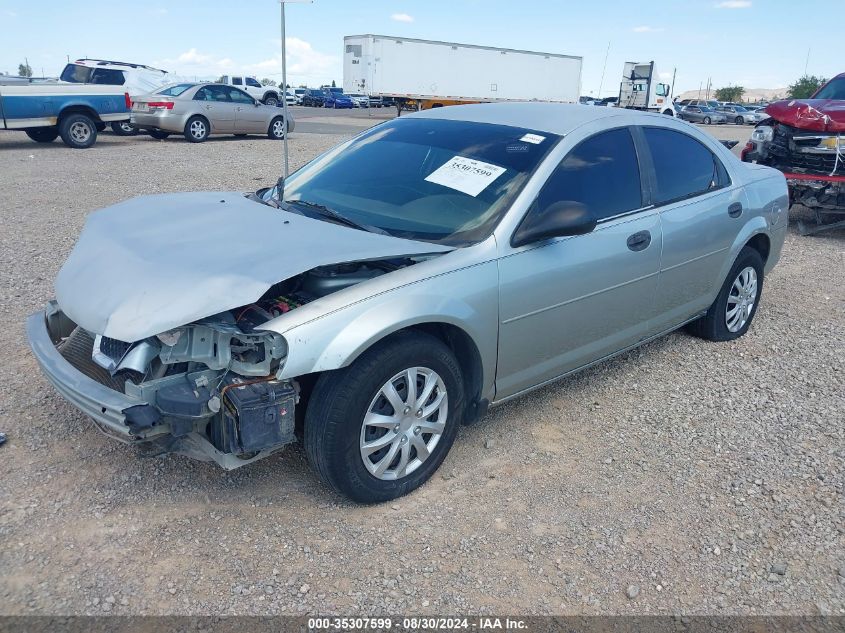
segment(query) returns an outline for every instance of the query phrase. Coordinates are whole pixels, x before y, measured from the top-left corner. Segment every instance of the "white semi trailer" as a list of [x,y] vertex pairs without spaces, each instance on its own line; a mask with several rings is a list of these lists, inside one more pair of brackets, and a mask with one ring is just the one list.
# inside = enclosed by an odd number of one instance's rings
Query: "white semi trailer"
[[344,92],[360,93],[394,99],[396,103],[419,109],[465,103],[515,100],[526,101],[577,102],[580,93],[582,58],[577,56],[408,38],[368,34],[344,37]]

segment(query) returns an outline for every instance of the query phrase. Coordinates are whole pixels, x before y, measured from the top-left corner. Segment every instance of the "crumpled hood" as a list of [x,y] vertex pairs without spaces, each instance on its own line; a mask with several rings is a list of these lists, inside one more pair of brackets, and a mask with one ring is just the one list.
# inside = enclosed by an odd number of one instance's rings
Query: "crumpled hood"
[[141,196],[95,212],[88,216],[82,235],[56,278],[56,298],[64,313],[86,330],[126,342],[136,341],[208,316],[254,302],[276,283],[316,267],[353,261],[449,251],[448,247],[366,232],[282,211],[247,199],[239,192],[200,192]]
[[826,99],[807,99],[805,100],[781,100],[766,106],[765,113],[779,122],[801,129],[829,132],[845,132],[845,101]]

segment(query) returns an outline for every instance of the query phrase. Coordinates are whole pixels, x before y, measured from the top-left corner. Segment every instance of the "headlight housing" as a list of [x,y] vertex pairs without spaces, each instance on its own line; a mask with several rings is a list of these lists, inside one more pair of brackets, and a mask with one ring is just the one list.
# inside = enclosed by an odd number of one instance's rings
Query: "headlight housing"
[[754,129],[751,135],[751,140],[758,142],[772,142],[774,135],[774,128],[770,126],[759,126]]

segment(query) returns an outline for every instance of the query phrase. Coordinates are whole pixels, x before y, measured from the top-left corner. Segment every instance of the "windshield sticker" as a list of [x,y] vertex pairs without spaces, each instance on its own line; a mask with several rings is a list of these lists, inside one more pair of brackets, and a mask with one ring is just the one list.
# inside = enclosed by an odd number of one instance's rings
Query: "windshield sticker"
[[478,195],[497,178],[507,170],[505,168],[488,163],[460,156],[455,156],[431,174],[424,180],[456,190],[474,197]]
[[527,133],[518,140],[534,144],[540,144],[544,141],[546,137],[530,133]]

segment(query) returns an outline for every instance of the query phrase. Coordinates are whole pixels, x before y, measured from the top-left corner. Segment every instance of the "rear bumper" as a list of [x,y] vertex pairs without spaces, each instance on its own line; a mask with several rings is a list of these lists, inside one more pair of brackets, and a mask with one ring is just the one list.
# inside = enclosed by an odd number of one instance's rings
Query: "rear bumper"
[[186,117],[182,116],[175,116],[170,113],[155,114],[147,113],[137,113],[133,112],[130,117],[130,123],[135,129],[146,130],[153,129],[176,133],[183,133],[186,121]]
[[84,375],[71,365],[58,351],[48,328],[48,316],[61,314],[57,304],[51,302],[45,311],[39,311],[29,316],[26,322],[26,335],[34,356],[44,376],[67,401],[94,420],[98,427],[109,435],[123,442],[134,442],[138,439],[131,435],[124,412],[126,409],[146,403],[113,390]]

